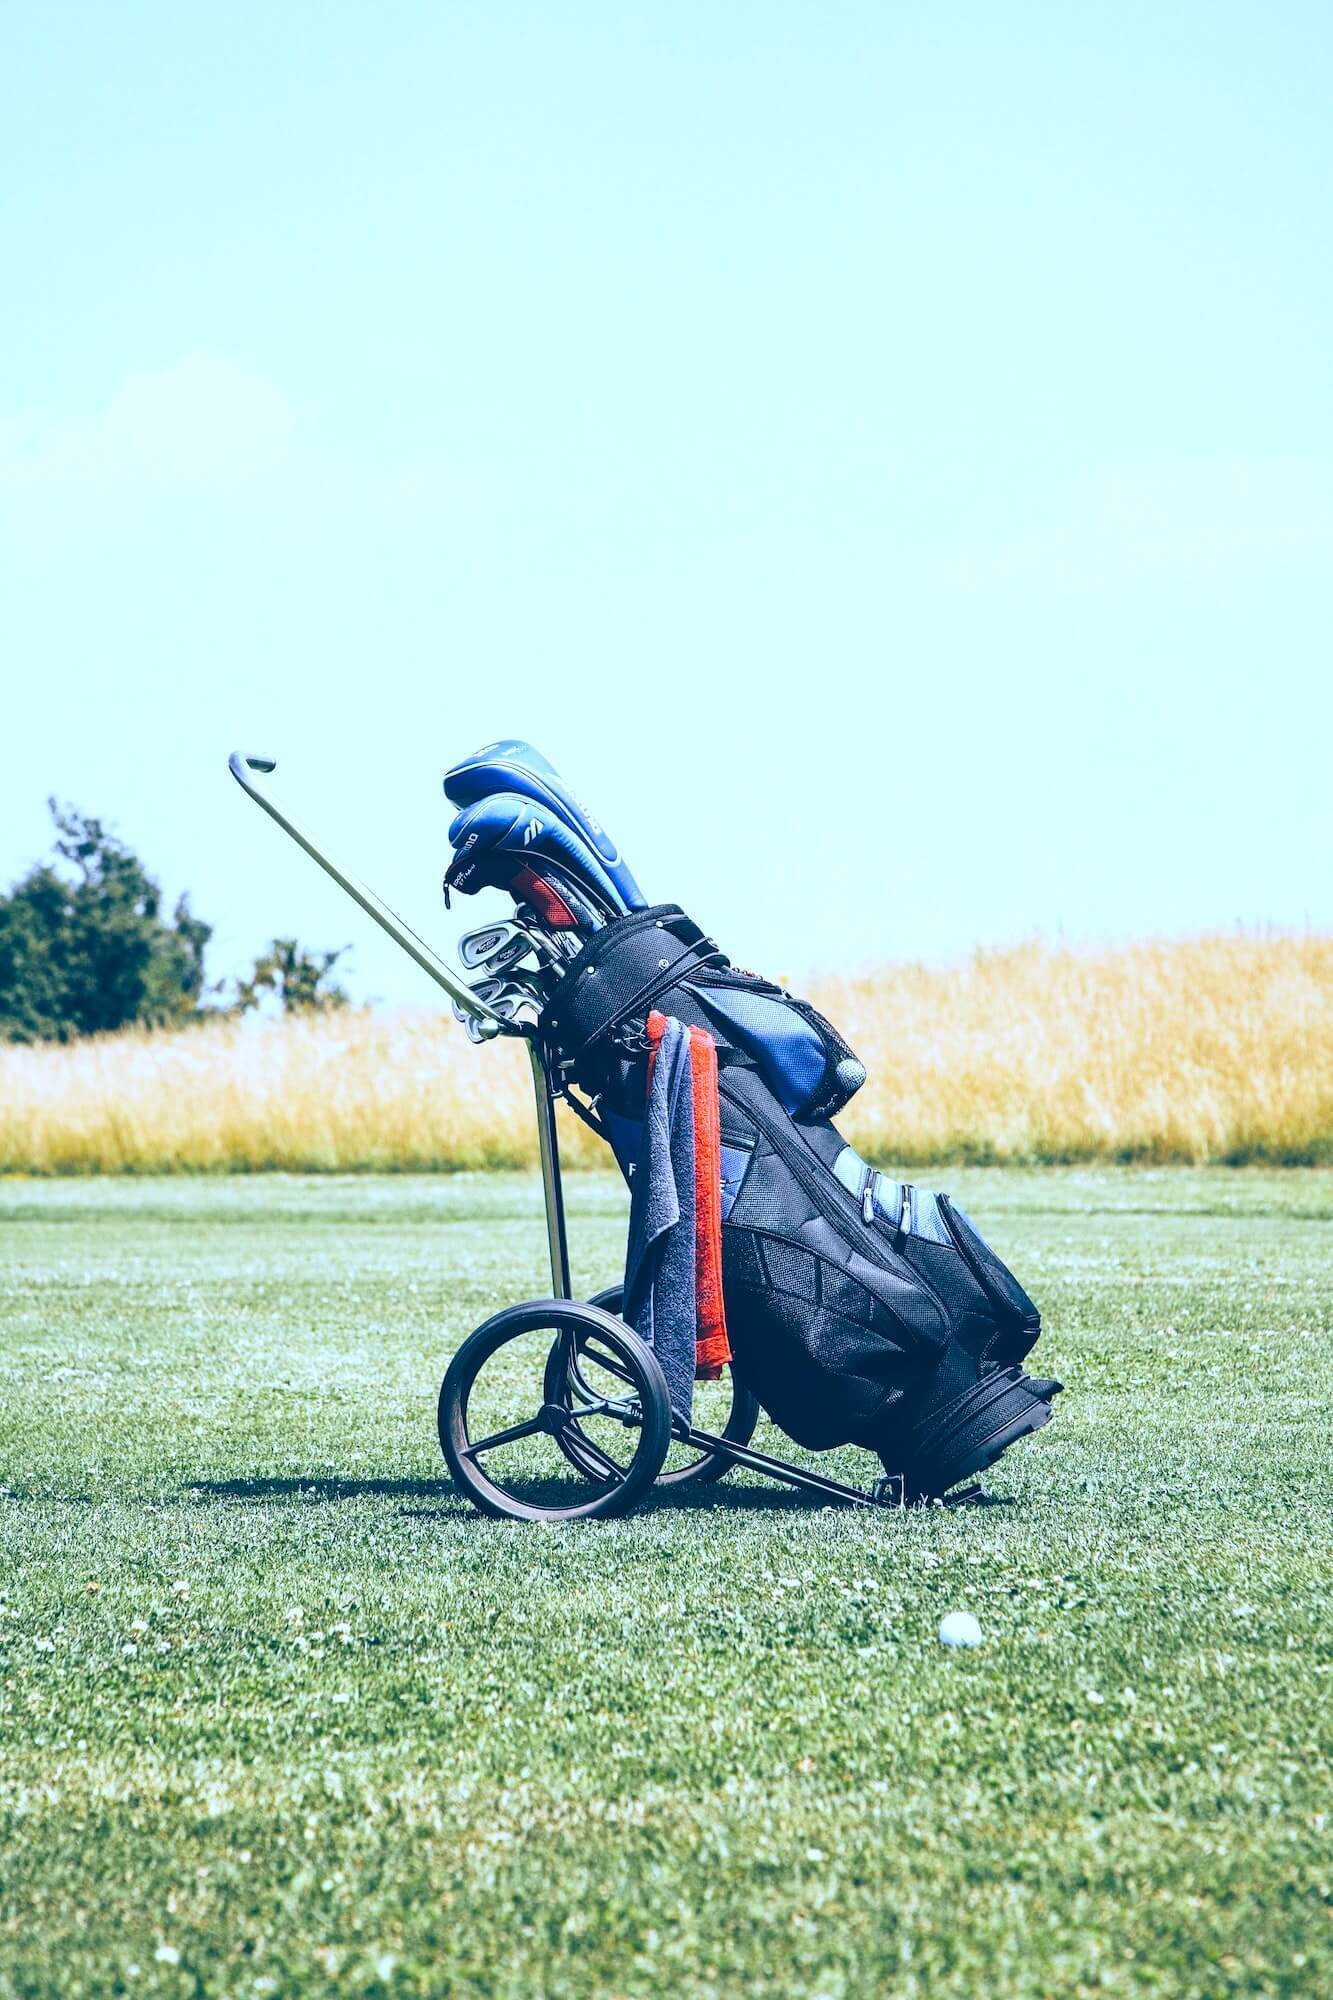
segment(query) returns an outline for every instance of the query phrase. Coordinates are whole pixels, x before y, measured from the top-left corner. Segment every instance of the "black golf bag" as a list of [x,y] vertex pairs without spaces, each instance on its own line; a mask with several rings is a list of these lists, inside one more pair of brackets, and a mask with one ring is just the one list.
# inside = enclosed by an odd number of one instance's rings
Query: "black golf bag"
[[553,1071],[592,1099],[591,1116],[631,1178],[644,1116],[648,1013],[653,1009],[709,1031],[717,1043],[722,1137],[723,1281],[734,1371],[785,1432],[816,1450],[852,1442],[875,1450],[908,1499],[943,1495],[1048,1420],[1059,1383],[1029,1377],[1021,1366],[1040,1333],[1038,1310],[1016,1279],[949,1197],[887,1179],[861,1161],[830,1122],[864,1080],[865,1071],[841,1037],[813,1008],[757,976],[741,971],[673,904],[637,910],[600,930],[573,961],[541,1016],[541,1033]]

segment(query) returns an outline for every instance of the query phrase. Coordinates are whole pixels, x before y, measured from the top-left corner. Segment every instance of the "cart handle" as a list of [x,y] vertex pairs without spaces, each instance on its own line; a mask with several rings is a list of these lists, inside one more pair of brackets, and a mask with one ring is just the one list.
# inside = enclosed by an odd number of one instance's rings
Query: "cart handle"
[[501,1034],[525,1034],[522,1026],[507,1021],[477,995],[455,971],[440,958],[369,889],[335,863],[300,826],[277,805],[259,781],[276,771],[276,759],[233,752],[229,759],[229,770],[242,788],[451,998],[461,1010],[475,1019],[486,1038]]

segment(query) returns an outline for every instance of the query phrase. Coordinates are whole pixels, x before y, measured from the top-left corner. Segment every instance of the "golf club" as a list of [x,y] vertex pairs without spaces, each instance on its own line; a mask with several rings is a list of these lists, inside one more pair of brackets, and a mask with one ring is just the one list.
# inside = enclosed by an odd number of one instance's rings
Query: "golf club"
[[551,810],[513,793],[498,793],[463,810],[450,825],[448,838],[456,853],[445,875],[446,885],[471,893],[482,872],[493,881],[508,861],[512,870],[526,865],[558,890],[566,880],[607,916],[628,914],[625,901],[582,835]]
[[453,804],[465,807],[501,793],[524,796],[547,808],[584,840],[611,879],[629,910],[646,907],[646,900],[612,839],[541,753],[520,739],[501,739],[487,745],[452,767],[444,777],[444,792]]
[[458,955],[463,966],[469,971],[483,969],[497,972],[529,955],[539,952],[541,947],[516,920],[502,919],[463,934],[458,943]]
[[470,1034],[479,1042],[507,1029],[506,1019],[477,999],[463,981],[374,892],[337,862],[303,827],[276,802],[263,781],[271,777],[277,767],[275,758],[234,752],[229,757],[229,771],[245,793],[381,927],[429,977],[465,1009]]

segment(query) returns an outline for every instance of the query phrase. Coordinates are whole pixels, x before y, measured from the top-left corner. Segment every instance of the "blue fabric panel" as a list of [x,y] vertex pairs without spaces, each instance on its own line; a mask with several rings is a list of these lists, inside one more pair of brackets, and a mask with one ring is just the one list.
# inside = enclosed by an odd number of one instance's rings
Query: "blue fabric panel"
[[634,1170],[639,1154],[642,1137],[642,1120],[629,1118],[607,1110],[602,1114],[609,1142],[620,1170],[627,1183],[632,1185]]
[[874,1203],[877,1214],[896,1229],[901,1215],[903,1196],[903,1183],[889,1180],[881,1173],[875,1182]]
[[724,1221],[729,1215],[751,1157],[751,1148],[723,1145],[721,1147],[722,1197],[722,1216]]
[[913,1233],[925,1240],[953,1248],[953,1242],[939,1209],[935,1194],[918,1187],[914,1191],[913,1214]]
[[[953,1242],[939,1209],[936,1195],[914,1185],[911,1190],[909,1233],[952,1249]],[[904,1185],[877,1172],[873,1182],[873,1200],[876,1215],[896,1230],[902,1210]],[[834,1163],[833,1172],[842,1185],[856,1198],[861,1199],[867,1167],[852,1147],[845,1147]]]
[[797,1112],[810,1102],[823,1079],[826,1063],[824,1044],[810,1022],[780,999],[736,989],[700,987],[693,989],[706,1009],[724,1026],[759,1067],[768,1086],[790,1114]]

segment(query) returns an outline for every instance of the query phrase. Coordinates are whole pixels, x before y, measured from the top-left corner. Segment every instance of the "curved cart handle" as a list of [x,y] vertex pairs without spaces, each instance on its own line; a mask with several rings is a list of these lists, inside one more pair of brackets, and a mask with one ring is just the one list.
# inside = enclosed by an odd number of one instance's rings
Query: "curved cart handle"
[[275,759],[231,753],[229,769],[244,791],[429,975],[460,1008],[476,1020],[485,1035],[524,1034],[521,1026],[508,1022],[484,1001],[368,888],[334,862],[295,821],[282,812],[259,781],[276,770]]

